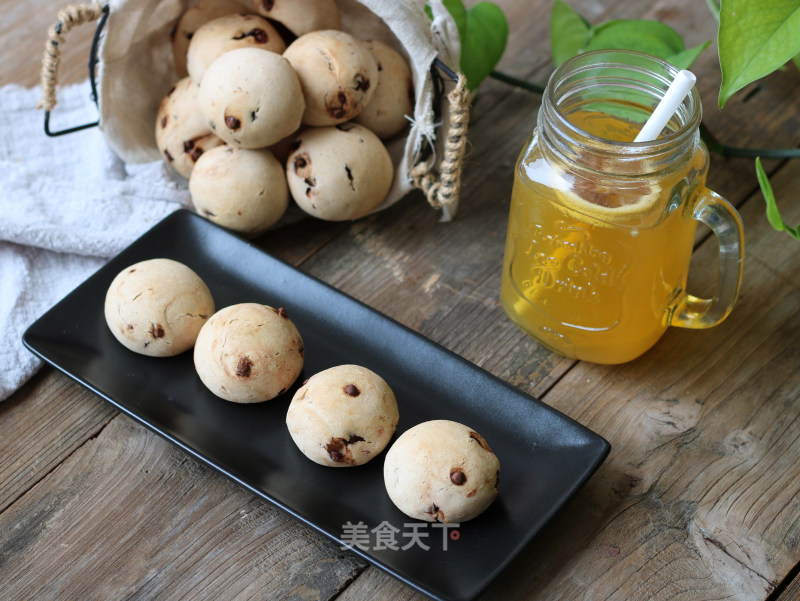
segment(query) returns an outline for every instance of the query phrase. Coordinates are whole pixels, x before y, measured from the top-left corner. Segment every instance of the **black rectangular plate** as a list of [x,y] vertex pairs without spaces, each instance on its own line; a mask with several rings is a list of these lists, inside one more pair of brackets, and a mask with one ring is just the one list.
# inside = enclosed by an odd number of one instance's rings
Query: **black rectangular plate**
[[[356,542],[346,531],[346,524],[367,524],[358,531],[388,526],[398,547],[410,545],[415,527],[420,529],[426,549],[415,543],[405,550],[381,549],[376,534],[353,551],[436,600],[470,600],[485,588],[602,462],[609,450],[608,443],[592,431],[389,318],[186,210],[171,214],[98,271],[33,324],[22,338],[30,350],[171,442],[335,541]],[[401,418],[394,438],[412,426],[430,419],[449,419],[466,424],[486,438],[500,460],[502,475],[498,498],[484,514],[451,530],[415,522],[394,508],[383,487],[383,454],[364,466],[345,469],[324,468],[304,458],[294,445],[285,426],[285,413],[298,383],[322,369],[345,363],[361,364],[380,374],[396,393]],[[133,263],[162,256],[187,264],[208,284],[218,308],[242,302],[257,302],[285,308],[305,340],[305,367],[295,387],[271,402],[240,406],[214,397],[195,375],[191,351],[172,358],[154,358],[135,354],[117,343],[104,322],[103,307],[107,288],[116,274]]]

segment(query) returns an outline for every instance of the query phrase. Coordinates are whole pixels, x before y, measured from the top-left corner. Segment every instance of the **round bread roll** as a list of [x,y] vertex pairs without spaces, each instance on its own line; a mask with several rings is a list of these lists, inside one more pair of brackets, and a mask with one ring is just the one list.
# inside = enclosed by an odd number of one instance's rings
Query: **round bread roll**
[[363,126],[351,123],[344,123],[333,127],[310,128],[300,133],[297,137],[294,150],[287,160],[286,175],[292,197],[305,212],[320,219],[337,221],[357,219],[371,212],[384,200],[392,184],[394,169],[389,153],[376,135]]
[[212,149],[200,157],[190,178],[189,185],[193,203],[197,212],[215,223],[246,235],[255,235],[275,224],[283,215],[288,207],[289,193],[283,167],[268,149],[256,150],[239,149],[227,145]]
[[379,41],[364,41],[364,45],[372,52],[378,66],[378,77],[374,94],[364,109],[353,120],[365,126],[383,139],[391,137],[403,130],[409,123],[407,116],[413,116],[414,94],[411,70],[407,62],[399,52]]
[[285,50],[286,46],[276,29],[263,17],[255,15],[230,14],[205,23],[195,33],[188,48],[187,59],[187,66],[189,74],[193,80],[199,83],[209,65],[226,52],[239,48],[254,47],[280,54]]
[[353,118],[368,104],[374,93],[378,77],[377,65],[371,52],[358,40],[350,34],[334,30],[313,31],[300,37],[287,48],[283,55],[298,74],[306,104],[302,120],[303,124],[313,126],[326,126],[344,122]]
[[237,0],[201,0],[183,14],[177,23],[172,33],[172,45],[175,68],[180,78],[188,76],[187,65],[187,51],[195,32],[204,24],[216,18],[235,13],[241,13],[245,10],[245,6]]
[[296,36],[300,36],[313,31],[332,29],[337,29],[341,27],[339,13],[334,0],[252,0],[252,8],[261,15],[280,23]]
[[193,346],[200,330],[215,310],[214,301],[208,288],[199,276],[187,266],[174,260],[160,258],[143,261],[127,267],[116,276],[109,287],[105,300],[104,311],[106,321],[112,333],[119,342],[132,351],[154,357],[172,356],[184,352]]
[[214,132],[227,143],[242,148],[261,148],[274,144],[293,133],[300,125],[305,105],[298,77],[286,59],[276,53],[251,47],[237,49],[224,53],[208,67],[200,84],[198,105]]
[[241,403],[254,403],[270,400],[286,392],[301,372],[304,359],[304,350],[302,338],[284,309],[253,303],[242,303],[224,308],[213,315],[202,328],[195,343],[194,360],[197,373],[204,385],[216,396],[229,401]]
[[184,177],[189,178],[197,159],[206,151],[224,144],[222,140],[212,133],[207,121],[200,111],[197,102],[199,87],[188,77],[177,82],[161,102],[157,115],[155,130],[156,145],[167,164]]
[[344,467],[364,464],[381,452],[392,438],[399,416],[395,397],[389,386],[380,376],[368,369],[357,365],[342,365],[319,372],[306,381],[295,394],[289,407],[286,420],[291,437],[301,452],[307,457],[318,464],[334,467]]
[[462,522],[475,518],[490,505],[498,493],[500,463],[487,443],[479,434],[463,424],[446,420],[435,420],[422,423],[408,430],[400,436],[387,453],[384,465],[384,477],[386,489],[392,501],[404,514],[416,519],[443,522]]

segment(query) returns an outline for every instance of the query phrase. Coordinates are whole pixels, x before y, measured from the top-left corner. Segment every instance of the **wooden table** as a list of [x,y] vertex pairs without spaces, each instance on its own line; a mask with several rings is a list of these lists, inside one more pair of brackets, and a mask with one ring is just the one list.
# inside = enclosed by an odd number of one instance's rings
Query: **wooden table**
[[[651,352],[629,364],[612,367],[578,363],[552,354],[528,338],[505,318],[497,299],[513,164],[537,116],[538,96],[488,80],[474,106],[461,208],[455,223],[443,224],[417,193],[387,211],[352,224],[304,222],[258,240],[260,246],[385,313],[597,431],[612,444],[612,453],[594,476],[483,595],[481,599],[696,599],[789,600],[800,596],[800,245],[768,227],[752,161],[712,157],[710,185],[737,205],[745,222],[747,252],[741,298],[727,322],[709,331],[670,330]],[[271,599],[405,600],[423,597],[187,456],[53,369],[45,368],[0,408],[0,598],[129,599],[242,598]],[[742,146],[792,146],[798,144],[800,77],[792,66],[741,92],[722,112],[715,107],[719,75],[714,46],[695,65],[708,126],[726,143]],[[43,37],[60,3],[53,0],[9,4],[0,31],[0,83],[36,84]],[[550,2],[501,0],[512,28],[501,70],[544,85],[551,70],[548,29]],[[691,46],[714,37],[715,25],[703,2],[676,0],[638,3],[582,0],[572,3],[594,23],[611,18],[652,18],[673,25]],[[800,161],[765,163],[789,223],[800,221]],[[70,36],[62,81],[83,80],[91,26]],[[706,237],[699,239],[692,268],[694,282],[715,281],[716,242]]]

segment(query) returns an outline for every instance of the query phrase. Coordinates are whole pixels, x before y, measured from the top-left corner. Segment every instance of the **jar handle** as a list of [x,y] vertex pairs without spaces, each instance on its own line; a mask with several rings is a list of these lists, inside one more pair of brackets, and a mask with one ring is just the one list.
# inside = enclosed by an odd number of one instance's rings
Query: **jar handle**
[[683,294],[668,325],[697,329],[713,327],[723,321],[731,311],[738,295],[741,283],[744,249],[743,228],[740,216],[734,207],[725,199],[709,189],[705,188],[700,192],[700,197],[694,206],[692,217],[709,227],[718,240],[720,250],[717,291],[711,299],[699,298],[687,293]]

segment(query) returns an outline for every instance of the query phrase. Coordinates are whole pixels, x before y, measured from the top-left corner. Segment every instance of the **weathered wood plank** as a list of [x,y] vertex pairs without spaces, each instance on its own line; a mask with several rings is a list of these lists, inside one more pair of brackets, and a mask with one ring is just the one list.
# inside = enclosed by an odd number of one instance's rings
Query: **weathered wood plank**
[[401,585],[398,581],[384,572],[374,567],[368,567],[335,601],[359,601],[370,600],[393,601],[424,601],[430,598],[418,592],[408,586]]
[[0,512],[29,489],[88,439],[97,434],[116,413],[114,408],[86,389],[52,370],[45,370],[4,402],[0,403],[0,469]]
[[64,599],[182,599],[189,598],[244,599],[331,599],[365,566],[359,560],[296,523],[285,514],[215,473],[125,416],[119,415],[95,438],[87,442],[65,462],[0,515],[0,598],[47,598],[54,590]]
[[800,598],[800,574],[796,570],[793,576],[776,600],[777,601],[795,601]]

